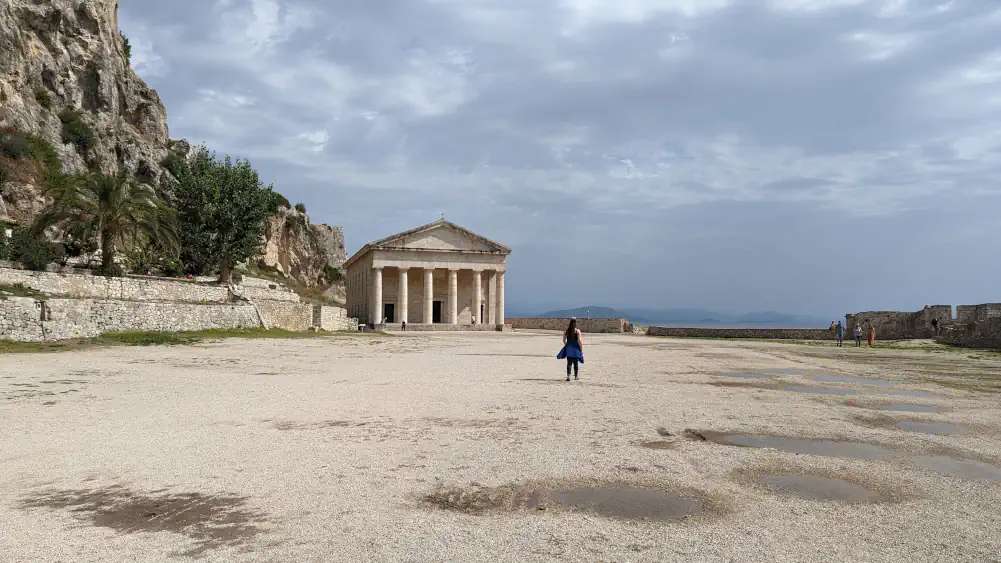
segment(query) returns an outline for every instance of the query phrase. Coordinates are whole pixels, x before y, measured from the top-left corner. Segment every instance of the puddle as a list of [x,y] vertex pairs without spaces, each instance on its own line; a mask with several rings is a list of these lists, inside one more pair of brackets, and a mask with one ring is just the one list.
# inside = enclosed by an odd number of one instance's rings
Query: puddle
[[923,391],[892,390],[881,390],[880,392],[885,394],[894,395],[907,396],[919,398],[927,398],[936,399],[941,397],[932,393]]
[[638,444],[642,447],[648,449],[660,450],[675,449],[677,443],[668,441],[648,441]]
[[790,391],[800,393],[828,394],[833,395],[841,395],[846,396],[859,394],[855,390],[844,388],[818,387],[795,385],[785,385],[780,388],[786,391]]
[[849,376],[827,375],[817,375],[810,378],[816,381],[831,383],[849,383],[880,386],[890,386],[896,383],[894,381],[882,379],[871,379]]
[[122,533],[157,532],[170,532],[185,535],[196,544],[181,555],[190,556],[200,555],[211,549],[242,544],[263,531],[259,526],[264,520],[261,514],[246,507],[246,498],[233,495],[205,495],[198,493],[165,494],[165,490],[147,494],[139,494],[118,486],[91,490],[40,490],[22,497],[20,504],[21,509],[43,508],[67,510],[78,518],[88,521],[92,526],[112,529]]
[[529,508],[540,508],[545,506],[546,501],[562,506],[613,518],[644,520],[677,521],[695,515],[699,508],[697,500],[692,497],[643,488],[613,487],[597,487],[595,488],[581,488],[550,492],[541,494],[529,503]]
[[757,380],[766,380],[771,378],[766,375],[758,374],[754,373],[738,372],[727,372],[718,374],[723,377]]
[[961,434],[967,431],[965,428],[949,423],[929,423],[910,421],[899,421],[893,425],[897,428],[910,431],[934,434]]
[[724,445],[754,448],[771,448],[790,453],[831,457],[844,457],[871,460],[891,459],[894,454],[888,449],[881,446],[863,443],[828,440],[783,438],[764,435],[751,435],[709,432],[691,432],[698,439]]
[[[801,385],[783,385],[779,389],[800,393],[826,394],[831,395],[851,396],[861,394],[858,390],[847,388],[821,387],[817,387]],[[932,399],[941,398],[937,395],[923,391],[894,390],[886,389],[868,391],[870,392],[891,395],[907,396],[919,398],[928,398]]]
[[583,511],[611,518],[670,521],[681,520],[701,512],[703,502],[694,496],[668,492],[649,488],[622,486],[575,487],[549,490],[515,486],[485,487],[474,484],[467,488],[450,487],[441,489],[423,498],[425,502],[442,509],[478,514],[499,510],[519,511],[526,510],[544,511],[553,508],[565,508]]
[[811,370],[792,368],[787,368],[785,369],[776,369],[768,370],[764,373],[775,375],[802,375],[809,374]]
[[858,503],[879,502],[888,500],[878,493],[843,480],[811,475],[766,475],[759,479],[759,483],[772,490],[810,500],[843,502],[848,503]]
[[892,404],[875,405],[867,408],[878,410],[901,412],[936,413],[940,412],[939,411],[938,407],[924,405],[920,405],[901,403],[890,403]]
[[977,461],[938,455],[911,456],[904,452],[894,452],[887,448],[872,444],[829,440],[785,438],[763,435],[751,435],[704,431],[689,430],[684,431],[687,439],[701,441],[706,441],[722,445],[753,448],[770,448],[789,453],[830,457],[854,458],[868,460],[908,459],[928,469],[943,474],[962,478],[1001,481],[1001,467]]
[[982,480],[1001,481],[1001,468],[990,464],[972,460],[958,459],[946,456],[920,456],[913,458],[913,461],[926,468],[939,473],[951,476],[969,479]]

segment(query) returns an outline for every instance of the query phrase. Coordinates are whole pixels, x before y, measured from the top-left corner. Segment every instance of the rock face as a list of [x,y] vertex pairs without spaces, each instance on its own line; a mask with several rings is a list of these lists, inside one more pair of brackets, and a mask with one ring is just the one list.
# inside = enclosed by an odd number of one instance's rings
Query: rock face
[[[191,148],[185,140],[169,141],[166,110],[156,91],[150,88],[129,65],[125,43],[118,26],[118,0],[0,0],[0,128],[4,132],[35,135],[53,147],[64,173],[78,173],[97,168],[111,174],[125,167],[141,182],[152,183],[166,171],[162,164],[169,153],[184,156]],[[327,266],[338,269],[345,260],[341,228],[310,224],[307,216],[292,209],[280,213],[269,222],[262,262],[309,287],[330,284]],[[0,153],[0,221],[29,224],[46,203],[41,196],[45,181],[42,171],[7,157]],[[65,141],[65,123],[72,113],[78,126],[93,133],[88,143]]]
[[[129,65],[118,25],[118,0],[2,0],[0,9],[0,126],[38,135],[55,147],[65,172],[79,172],[92,165],[111,173],[124,166],[144,180],[150,181],[159,175],[168,137],[166,111],[157,93],[146,85]],[[5,187],[2,195],[10,218],[19,222],[31,220],[42,203],[38,199],[39,186],[23,185]],[[88,151],[62,141],[62,121],[59,114],[65,110],[79,110],[79,118],[94,132],[94,143]]]
[[270,219],[266,232],[262,255],[258,261],[271,268],[275,269],[284,276],[298,281],[307,287],[326,286],[338,281],[330,269],[338,271],[346,260],[343,233],[340,227],[332,227],[324,224],[310,225],[309,216],[295,209],[281,208],[277,214]]

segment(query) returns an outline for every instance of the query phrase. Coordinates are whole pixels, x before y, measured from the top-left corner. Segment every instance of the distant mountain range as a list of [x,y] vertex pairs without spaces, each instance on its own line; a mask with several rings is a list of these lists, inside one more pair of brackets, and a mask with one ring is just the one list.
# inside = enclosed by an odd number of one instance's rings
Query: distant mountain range
[[713,326],[743,326],[756,325],[772,327],[780,326],[791,328],[825,328],[829,325],[830,319],[768,311],[734,315],[717,312],[712,310],[696,308],[691,309],[685,308],[654,309],[628,308],[619,309],[601,306],[586,306],[570,309],[551,310],[540,314],[526,315],[541,318],[566,318],[570,317],[587,318],[627,318],[632,324],[645,325],[657,324],[664,325]]

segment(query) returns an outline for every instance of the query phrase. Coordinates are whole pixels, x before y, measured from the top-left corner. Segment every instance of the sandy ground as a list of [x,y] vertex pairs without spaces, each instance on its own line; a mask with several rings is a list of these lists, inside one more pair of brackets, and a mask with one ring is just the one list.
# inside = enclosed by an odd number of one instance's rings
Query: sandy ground
[[[518,332],[499,334],[426,334],[285,341],[236,340],[189,347],[113,348],[75,353],[0,356],[0,561],[30,561],[436,561],[1001,561],[1001,478],[994,480],[1001,464],[1001,355],[965,351],[932,352],[920,344],[874,350],[774,343],[672,340],[620,335],[588,335],[581,381],[565,383],[556,335]],[[870,443],[864,455],[835,456],[796,453],[713,443],[714,431]],[[837,478],[859,496],[852,501],[803,498],[768,483],[782,475]],[[964,477],[933,470],[920,462],[922,454],[964,458]],[[955,423],[957,434],[933,434],[898,428],[897,422]],[[884,379],[878,385],[816,381],[813,374]],[[886,411],[877,409],[893,402],[937,408],[938,412]],[[768,373],[768,380],[721,376],[725,372]],[[817,387],[817,392],[793,392],[788,385]]]

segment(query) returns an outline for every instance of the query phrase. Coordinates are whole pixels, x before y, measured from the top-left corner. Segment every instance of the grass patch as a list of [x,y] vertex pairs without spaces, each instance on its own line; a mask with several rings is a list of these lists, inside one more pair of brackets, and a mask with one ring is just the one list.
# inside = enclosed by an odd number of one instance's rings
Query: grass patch
[[297,331],[275,329],[251,328],[253,329],[215,329],[200,331],[178,332],[135,332],[109,333],[93,338],[46,342],[18,342],[0,339],[0,354],[61,352],[118,346],[157,346],[188,345],[228,339],[304,339],[327,338],[333,336],[391,336],[385,333],[375,332],[364,333],[356,331],[329,332]]
[[23,284],[17,283],[15,284],[0,284],[0,298],[7,296],[20,297],[25,297],[34,298],[38,300],[45,300],[47,295],[31,288],[25,287]]

